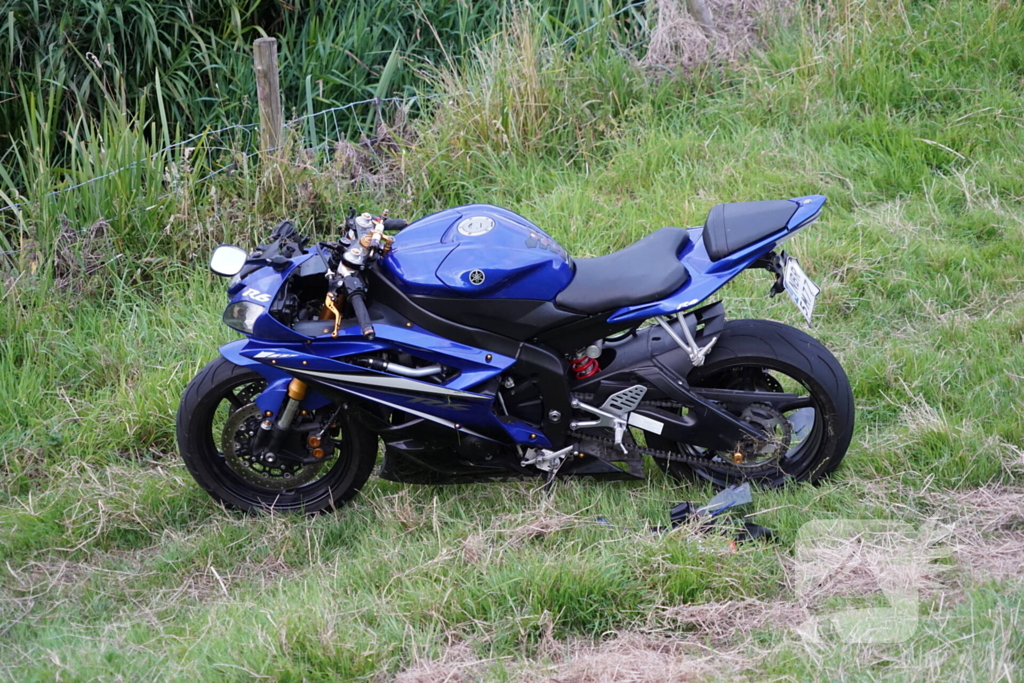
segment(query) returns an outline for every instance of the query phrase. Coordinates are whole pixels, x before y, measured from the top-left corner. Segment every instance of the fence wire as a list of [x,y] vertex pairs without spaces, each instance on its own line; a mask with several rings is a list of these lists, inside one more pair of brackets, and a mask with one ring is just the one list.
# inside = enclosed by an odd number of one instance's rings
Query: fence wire
[[[194,135],[165,147],[143,158],[103,174],[45,194],[38,200],[11,203],[0,208],[0,217],[6,212],[16,214],[20,209],[49,200],[57,201],[63,195],[78,191],[123,173],[157,162],[159,171],[166,176],[169,169],[186,162],[198,167],[200,160],[193,155],[199,149],[206,155],[205,164],[215,166],[217,156],[223,164],[188,182],[189,187],[197,187],[220,175],[236,170],[253,158],[284,149],[287,143],[271,148],[259,148],[257,123],[228,126]],[[409,97],[367,98],[297,117],[284,123],[285,140],[294,139],[308,155],[314,156],[331,150],[350,137],[349,132],[358,129],[362,143],[373,139],[375,127],[364,125],[363,120],[376,122],[384,119],[383,105],[392,104],[409,109],[426,100],[436,99],[442,95],[422,95]],[[157,209],[169,198],[181,191],[177,188],[163,192],[156,199],[121,213],[102,217],[108,221],[115,221],[140,212]],[[21,254],[22,249],[0,250],[0,259]],[[369,106],[368,111],[356,113],[352,111],[361,106]]]
[[[231,160],[192,183],[199,184],[237,167],[239,161],[279,150],[282,146],[260,150],[257,140],[258,123],[232,125],[196,134],[167,146],[145,157],[95,177],[46,193],[38,200],[15,202],[0,207],[0,212],[15,212],[19,209],[87,187],[159,160],[162,168],[174,160],[174,152],[181,150],[186,158],[193,150],[200,149],[206,153],[210,164],[213,153],[219,152]],[[285,123],[282,129],[296,133],[304,149],[319,151],[345,139],[346,122],[340,121],[338,115],[361,105],[373,104],[378,115],[381,104],[396,102],[414,104],[425,97],[392,97],[360,100],[298,117]],[[357,128],[364,137],[368,137],[357,116],[347,123]],[[173,191],[160,196],[160,200],[170,197]],[[308,145],[309,138],[316,140],[318,144]]]
[[[22,208],[36,205],[48,199],[54,201],[68,193],[78,191],[126,172],[159,162],[161,173],[177,161],[199,166],[201,160],[191,157],[197,150],[206,155],[202,162],[211,167],[222,161],[221,165],[189,183],[193,186],[200,185],[243,164],[253,157],[277,151],[285,145],[268,149],[259,149],[257,123],[231,125],[199,133],[160,149],[148,156],[98,176],[46,193],[39,199],[10,203],[0,208],[0,215],[18,212]],[[302,115],[283,124],[283,129],[301,144],[303,149],[315,155],[333,148],[357,130],[362,141],[372,140],[374,131],[369,122],[375,123],[383,118],[382,105],[396,103],[408,111],[422,101],[438,98],[443,95],[420,95],[411,97],[369,98]],[[653,0],[638,0],[595,22],[560,43],[560,47],[568,46],[606,22],[630,11],[642,18],[636,11]],[[143,210],[147,211],[157,208],[165,200],[176,193],[172,190],[159,195],[154,203],[106,219],[115,220]],[[372,109],[361,116],[351,110],[364,105],[371,105]],[[0,256],[13,256],[22,250],[0,251]],[[14,94],[0,91],[0,96]]]

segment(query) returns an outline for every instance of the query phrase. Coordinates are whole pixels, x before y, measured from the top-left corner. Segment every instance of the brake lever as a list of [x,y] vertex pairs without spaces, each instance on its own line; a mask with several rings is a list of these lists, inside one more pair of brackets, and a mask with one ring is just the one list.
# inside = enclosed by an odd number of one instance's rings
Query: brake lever
[[[324,304],[334,315],[334,325],[332,333],[332,338],[337,338],[342,317],[337,300],[337,291],[342,281],[342,277],[335,277],[330,280],[327,293]],[[345,303],[341,301],[341,307]]]

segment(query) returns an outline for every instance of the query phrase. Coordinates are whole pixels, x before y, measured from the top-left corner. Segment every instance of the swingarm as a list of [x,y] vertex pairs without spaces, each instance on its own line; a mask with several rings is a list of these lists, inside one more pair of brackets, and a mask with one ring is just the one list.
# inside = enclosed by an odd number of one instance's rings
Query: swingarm
[[630,416],[629,424],[667,439],[717,451],[733,451],[741,441],[763,441],[764,435],[759,430],[731,413],[724,407],[703,396],[689,386],[686,380],[667,368],[646,367],[639,370],[638,374],[648,383],[686,410],[682,415],[655,407],[638,407]]

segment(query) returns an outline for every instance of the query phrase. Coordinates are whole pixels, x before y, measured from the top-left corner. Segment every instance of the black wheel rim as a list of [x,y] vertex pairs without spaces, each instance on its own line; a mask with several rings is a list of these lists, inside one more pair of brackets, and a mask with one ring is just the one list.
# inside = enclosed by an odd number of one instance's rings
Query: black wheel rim
[[[777,462],[766,467],[745,472],[745,478],[773,485],[777,485],[803,472],[817,460],[826,433],[825,408],[816,389],[809,380],[794,377],[790,369],[773,366],[767,363],[753,363],[726,367],[711,372],[694,383],[695,387],[717,388],[750,391],[791,392],[807,398],[810,405],[783,412],[790,424],[791,436],[788,450]],[[684,453],[711,458],[707,466],[692,468],[698,478],[720,485],[726,485],[738,478],[735,470],[729,467],[715,467],[715,462],[723,462],[720,454],[712,454],[688,444],[677,444]]]
[[254,373],[248,376],[240,376],[218,387],[214,395],[208,397],[210,407],[205,416],[203,425],[204,447],[210,455],[209,462],[221,485],[230,493],[249,505],[264,507],[299,508],[311,504],[344,488],[344,481],[352,469],[353,456],[351,440],[344,438],[344,428],[348,420],[339,415],[337,422],[339,430],[334,453],[322,465],[317,477],[297,487],[288,489],[272,489],[259,486],[239,475],[228,463],[224,453],[217,447],[221,440],[221,432],[231,414],[252,402],[268,386],[263,378]]

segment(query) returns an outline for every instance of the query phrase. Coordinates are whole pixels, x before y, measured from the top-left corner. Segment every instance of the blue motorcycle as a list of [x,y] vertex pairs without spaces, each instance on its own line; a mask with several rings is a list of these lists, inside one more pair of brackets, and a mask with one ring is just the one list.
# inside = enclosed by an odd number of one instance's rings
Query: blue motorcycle
[[197,482],[218,502],[243,510],[276,509],[312,513],[336,508],[352,498],[370,476],[383,443],[379,477],[398,482],[440,484],[534,478],[550,483],[558,476],[643,478],[646,457],[673,476],[702,479],[721,487],[744,479],[775,487],[791,480],[815,482],[836,468],[847,451],[854,427],[853,393],[842,366],[822,344],[798,329],[766,320],[727,320],[723,303],[705,301],[746,268],[766,269],[776,277],[770,295],[787,292],[810,323],[818,289],[792,257],[777,248],[820,216],[825,196],[713,206],[702,228],[663,228],[616,253],[575,260],[548,234],[516,213],[482,204],[451,208],[413,222],[351,211],[338,241],[309,244],[288,221],[277,226],[267,243],[250,252],[226,244],[215,249],[210,268],[231,279],[223,321],[246,337],[220,348],[221,356],[202,369],[185,390],[177,416],[177,438],[183,459]]

